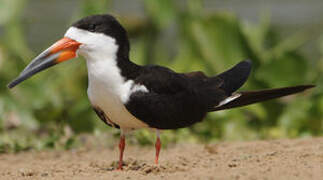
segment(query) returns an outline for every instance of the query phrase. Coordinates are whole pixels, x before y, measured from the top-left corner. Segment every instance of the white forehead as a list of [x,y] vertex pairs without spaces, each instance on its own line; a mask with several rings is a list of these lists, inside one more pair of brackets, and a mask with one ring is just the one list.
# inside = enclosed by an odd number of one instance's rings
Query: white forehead
[[111,45],[112,44],[116,44],[116,40],[110,36],[108,36],[102,33],[96,33],[81,29],[74,27],[70,27],[65,34],[65,37],[67,37],[77,41],[80,43],[85,44],[98,44],[102,45],[107,44]]

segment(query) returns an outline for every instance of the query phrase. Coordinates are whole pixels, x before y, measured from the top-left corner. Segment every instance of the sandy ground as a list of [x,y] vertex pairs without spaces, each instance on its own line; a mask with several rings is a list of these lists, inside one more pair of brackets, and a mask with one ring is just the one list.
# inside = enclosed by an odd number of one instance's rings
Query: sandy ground
[[252,179],[256,180],[261,179],[280,179],[284,180],[289,179],[323,179],[323,138],[313,138],[309,139],[244,142],[235,142],[204,145],[178,145],[161,150],[160,165],[154,165],[154,148],[143,148],[136,146],[130,146],[126,147],[125,156],[125,165],[123,171],[113,170],[117,163],[117,149],[101,148],[77,150],[72,151],[28,152],[16,154],[4,154],[0,155],[0,179],[178,179]]

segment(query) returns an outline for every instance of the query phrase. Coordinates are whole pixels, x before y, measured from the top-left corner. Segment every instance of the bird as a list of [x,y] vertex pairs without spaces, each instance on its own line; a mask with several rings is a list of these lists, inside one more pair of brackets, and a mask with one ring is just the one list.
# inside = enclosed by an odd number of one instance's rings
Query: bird
[[208,76],[199,71],[184,73],[177,73],[169,68],[157,65],[138,65],[131,61],[129,57],[130,45],[126,31],[116,18],[108,14],[100,14],[85,17],[71,25],[66,32],[63,38],[55,43],[32,60],[20,74],[17,78],[9,83],[7,87],[12,88],[35,74],[55,65],[77,57],[79,54],[85,58],[88,72],[88,85],[87,94],[91,105],[98,117],[106,124],[112,127],[120,129],[119,153],[118,170],[123,170],[123,157],[125,146],[125,134],[137,129],[146,128],[156,131],[155,156],[155,163],[158,164],[161,145],[160,130],[185,128],[203,120],[207,113],[239,107],[301,92],[315,85],[301,85],[281,88],[250,91],[237,91],[247,80],[251,71],[251,60],[242,61],[223,73],[212,76]]

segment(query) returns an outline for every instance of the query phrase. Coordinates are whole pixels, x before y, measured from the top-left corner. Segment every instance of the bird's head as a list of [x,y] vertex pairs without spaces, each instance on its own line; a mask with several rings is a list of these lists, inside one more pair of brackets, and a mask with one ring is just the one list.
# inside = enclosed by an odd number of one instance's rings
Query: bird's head
[[29,63],[25,69],[21,72],[19,76],[10,83],[7,87],[12,88],[35,74],[62,62],[75,58],[79,54],[90,60],[92,56],[101,56],[115,58],[128,59],[129,49],[129,43],[126,31],[114,17],[110,15],[92,15],[84,18],[74,23],[66,32],[63,38],[55,43]]

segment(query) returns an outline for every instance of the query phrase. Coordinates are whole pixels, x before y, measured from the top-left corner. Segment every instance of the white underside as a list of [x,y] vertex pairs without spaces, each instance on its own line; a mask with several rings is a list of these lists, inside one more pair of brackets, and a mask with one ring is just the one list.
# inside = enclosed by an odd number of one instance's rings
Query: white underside
[[[88,60],[88,72],[89,84],[87,93],[90,101],[93,106],[98,107],[103,110],[107,117],[114,123],[120,126],[121,129],[128,130],[146,127],[149,126],[136,118],[131,114],[127,110],[124,105],[125,101],[128,100],[131,91],[134,89],[133,82],[131,81],[122,82],[122,77],[114,77],[108,78],[112,74],[103,73],[112,68],[110,68],[105,66],[105,64],[95,63],[97,64],[92,64]],[[119,81],[118,85],[110,83]]]
[[101,34],[93,33],[72,27],[67,32],[65,36],[84,44],[79,47],[78,53],[86,58],[87,62],[89,86],[87,91],[90,102],[95,107],[99,107],[111,121],[119,126],[124,131],[140,128],[148,127],[148,125],[137,119],[125,108],[124,104],[126,104],[131,94],[137,91],[148,92],[147,88],[142,85],[137,85],[131,80],[126,80],[122,77],[116,61],[116,55],[118,48],[113,38]]

